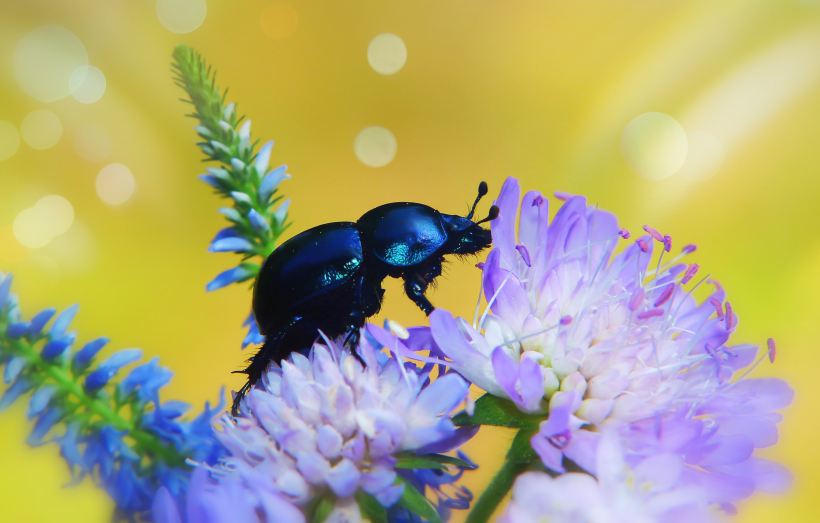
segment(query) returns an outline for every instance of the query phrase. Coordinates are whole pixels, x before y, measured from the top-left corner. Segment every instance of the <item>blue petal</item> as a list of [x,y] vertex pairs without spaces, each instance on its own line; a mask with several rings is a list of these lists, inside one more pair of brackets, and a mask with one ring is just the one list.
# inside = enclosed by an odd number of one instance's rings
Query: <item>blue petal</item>
[[247,239],[235,237],[236,238],[227,238],[215,241],[211,245],[208,250],[210,252],[245,252],[253,250],[255,248]]
[[20,373],[25,367],[27,362],[26,357],[18,356],[11,359],[7,364],[4,371],[4,380],[7,384],[12,382],[18,377]]
[[206,291],[211,292],[240,281],[246,280],[254,275],[247,267],[240,265],[240,266],[224,271],[206,285]]
[[54,386],[44,386],[38,390],[32,395],[26,415],[26,417],[30,420],[40,415],[47,407],[54,393],[58,389]]
[[230,194],[234,200],[238,203],[249,205],[253,205],[251,198],[246,193],[239,191],[231,191]]
[[140,395],[143,399],[151,401],[158,401],[157,390],[169,382],[173,374],[169,369],[162,367],[158,365],[159,357],[154,357],[149,362],[134,368],[125,379],[121,382],[120,386],[124,394],[129,394],[135,389],[139,388]]
[[6,335],[10,340],[15,340],[20,338],[27,333],[30,327],[30,322],[19,322],[17,323],[13,323],[8,326],[6,331]]
[[78,311],[79,305],[75,304],[66,309],[57,316],[49,332],[50,339],[57,339],[62,338]]
[[13,278],[13,274],[8,274],[2,281],[0,284],[0,309],[5,307],[8,303],[9,293]]
[[280,225],[281,226],[284,222],[287,217],[287,214],[290,203],[290,199],[286,199],[277,209],[274,213],[273,216]]
[[[250,323],[248,332],[244,339],[242,343],[242,347],[243,349],[250,344],[259,344],[264,342],[265,337],[259,333],[258,326],[255,320],[252,315],[249,317]],[[246,321],[244,325],[248,325],[248,321]]]
[[77,438],[80,430],[80,423],[72,423],[67,428],[65,433],[60,439],[60,453],[69,464],[79,466],[84,469],[82,457],[79,450]]
[[206,168],[206,171],[215,178],[220,180],[227,181],[231,179],[230,175],[228,171],[222,168],[215,168]]
[[51,307],[42,311],[33,317],[31,321],[31,325],[29,329],[29,337],[33,338],[39,335],[44,327],[56,313],[56,308]]
[[267,221],[259,212],[254,209],[251,209],[248,215],[248,218],[251,225],[255,230],[261,233],[266,233],[270,231],[270,227]]
[[86,378],[84,387],[87,392],[94,392],[105,386],[112,377],[116,374],[116,370],[111,370],[113,369],[103,367],[91,372]]
[[268,201],[270,197],[278,185],[290,175],[286,174],[287,167],[286,165],[282,165],[268,174],[261,183],[258,192],[260,201],[264,203]]
[[231,158],[230,163],[232,168],[235,172],[240,173],[245,169],[246,165],[246,164],[239,159],[237,158]]
[[223,229],[219,231],[213,239],[212,243],[216,241],[224,238],[235,237],[239,237],[240,235],[239,231],[233,227],[229,227]]
[[242,218],[238,211],[232,208],[225,207],[219,209],[218,212],[226,216],[230,220],[236,222],[241,222]]
[[17,295],[13,293],[9,293],[7,302],[8,310],[8,319],[12,322],[17,322],[21,321],[21,315],[18,304],[18,299]]
[[137,348],[133,348],[131,349],[124,349],[117,352],[112,355],[99,365],[102,367],[106,367],[118,370],[122,367],[139,360],[142,356],[142,350]]
[[114,354],[101,364],[99,368],[88,375],[85,380],[85,389],[89,392],[93,392],[105,386],[118,371],[122,367],[131,363],[139,359],[142,353],[141,349],[125,349]]
[[48,433],[55,424],[59,421],[63,413],[56,408],[51,408],[41,415],[37,420],[31,433],[26,440],[26,443],[31,446],[38,446],[44,443],[42,440]]
[[203,174],[198,176],[198,179],[202,181],[212,187],[216,189],[221,189],[221,183],[215,176]]
[[191,409],[191,405],[181,401],[169,401],[162,404],[160,408],[163,417],[167,419],[174,419],[183,415]]
[[80,369],[86,366],[92,359],[110,340],[106,337],[101,337],[87,343],[82,349],[75,354],[73,358],[75,366]]
[[41,356],[44,360],[49,361],[60,355],[73,344],[76,339],[77,335],[76,331],[72,331],[61,338],[53,340],[47,343],[41,352]]
[[30,385],[24,378],[20,378],[4,391],[3,395],[0,398],[0,412],[2,412],[15,402],[19,397],[29,389]]
[[264,175],[267,170],[274,142],[269,140],[262,148],[255,159],[254,166],[259,175],[260,176]]

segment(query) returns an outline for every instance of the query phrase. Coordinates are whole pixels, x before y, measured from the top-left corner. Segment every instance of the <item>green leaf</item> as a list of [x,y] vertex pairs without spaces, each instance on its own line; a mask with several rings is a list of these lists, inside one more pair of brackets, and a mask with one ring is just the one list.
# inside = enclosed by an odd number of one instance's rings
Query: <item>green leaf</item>
[[442,523],[439,515],[435,508],[415,487],[399,475],[394,484],[404,484],[404,491],[398,503],[403,507],[432,523]]
[[475,467],[466,461],[453,457],[440,454],[435,454],[417,455],[407,452],[396,456],[398,460],[395,468],[410,469],[437,469],[444,470],[448,464],[467,469],[474,469]]
[[463,412],[452,419],[456,426],[467,426],[484,425],[514,428],[536,425],[545,419],[545,415],[535,415],[527,414],[519,410],[511,400],[496,396],[486,392],[475,403],[475,409],[472,417]]
[[360,510],[365,519],[369,519],[373,523],[387,523],[387,509],[372,496],[360,490],[356,493],[355,497],[359,505]]
[[334,508],[335,502],[335,497],[332,492],[328,492],[320,498],[319,498],[314,507],[311,507],[313,512],[313,517],[310,519],[311,523],[323,523],[328,517]]
[[530,426],[521,429],[516,433],[506,457],[508,461],[516,463],[529,463],[538,458],[531,445],[531,439],[538,431],[538,426]]

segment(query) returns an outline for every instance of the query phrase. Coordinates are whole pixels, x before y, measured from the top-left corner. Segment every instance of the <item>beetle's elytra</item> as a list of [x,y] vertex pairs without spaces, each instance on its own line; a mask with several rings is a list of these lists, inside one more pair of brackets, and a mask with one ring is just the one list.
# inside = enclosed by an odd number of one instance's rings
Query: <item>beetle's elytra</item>
[[467,217],[444,214],[426,205],[415,203],[391,203],[371,209],[356,222],[339,222],[324,224],[302,232],[280,245],[265,261],[256,279],[253,296],[253,309],[260,333],[267,337],[263,346],[249,361],[249,366],[241,372],[248,375],[248,381],[234,399],[233,412],[236,416],[241,398],[260,377],[271,360],[279,362],[292,352],[309,347],[317,337],[319,329],[332,339],[349,332],[346,342],[355,350],[365,320],[379,312],[384,293],[380,283],[388,276],[403,279],[406,295],[428,315],[435,309],[425,295],[426,288],[441,274],[445,255],[474,255],[492,244],[491,233],[479,225],[498,216],[498,208],[493,205],[487,218],[477,222],[472,221],[477,204],[487,192],[486,182],[480,182],[478,195]]

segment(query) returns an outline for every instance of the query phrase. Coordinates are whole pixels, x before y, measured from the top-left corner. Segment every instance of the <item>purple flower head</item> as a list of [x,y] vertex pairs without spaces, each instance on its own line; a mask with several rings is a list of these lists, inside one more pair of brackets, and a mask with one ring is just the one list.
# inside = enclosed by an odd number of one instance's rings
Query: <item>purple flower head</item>
[[431,363],[421,369],[403,361],[400,352],[410,352],[398,338],[376,327],[375,337],[395,354],[390,358],[376,352],[365,335],[357,351],[368,364],[365,368],[340,344],[326,339],[327,345],[315,344],[308,357],[295,352],[280,366],[272,364],[263,378],[242,401],[239,418],[233,419],[226,414],[220,421],[221,429],[215,435],[230,453],[210,470],[217,483],[236,482],[242,485],[250,506],[263,510],[264,497],[274,493],[298,507],[305,508],[315,499],[330,492],[336,498],[336,510],[347,511],[358,492],[369,494],[385,507],[391,507],[402,496],[405,486],[397,477],[395,466],[404,453],[447,452],[464,441],[464,431],[454,427],[449,415],[468,398],[468,384],[454,372],[430,382]]
[[558,523],[680,523],[716,521],[712,514],[705,489],[692,486],[681,486],[680,481],[684,471],[682,459],[673,453],[659,453],[643,459],[626,455],[615,432],[607,431],[601,439],[596,458],[597,478],[581,473],[567,473],[554,478],[542,472],[529,472],[519,476],[513,488],[513,499],[501,519],[500,523],[533,523],[547,521]]
[[[728,346],[730,335],[737,325],[737,315],[725,300],[725,291],[718,285],[706,300],[698,304],[692,293],[704,280],[690,282],[695,272],[679,261],[690,249],[667,261],[668,239],[650,227],[644,227],[650,234],[614,253],[624,236],[615,216],[588,204],[583,196],[568,197],[550,223],[546,207],[531,205],[541,195],[533,190],[520,199],[518,181],[508,178],[497,200],[501,218],[492,222],[493,246],[482,272],[484,296],[490,306],[471,323],[438,309],[429,318],[436,351],[448,360],[450,367],[489,393],[510,399],[521,411],[548,417],[531,443],[549,469],[561,472],[564,457],[593,473],[596,467],[595,450],[600,431],[606,426],[617,428],[630,452],[645,453],[641,443],[646,425],[691,422],[703,425],[688,447],[678,449],[690,469],[709,475],[710,481],[731,483],[751,469],[752,450],[775,443],[777,410],[791,402],[791,389],[781,380],[757,380],[737,378],[738,371],[754,363],[758,347],[750,345]],[[737,441],[742,436],[750,439],[737,446],[749,452],[715,456],[715,462],[695,457],[709,449],[722,449],[721,438],[730,436]],[[752,480],[753,485],[770,481],[782,485],[788,482],[782,474],[780,479]],[[663,245],[652,257],[656,241]]]

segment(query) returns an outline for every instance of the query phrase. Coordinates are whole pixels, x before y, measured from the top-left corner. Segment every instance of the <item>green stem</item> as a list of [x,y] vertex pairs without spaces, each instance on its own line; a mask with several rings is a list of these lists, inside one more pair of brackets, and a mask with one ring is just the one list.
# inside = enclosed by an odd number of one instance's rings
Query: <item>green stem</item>
[[63,369],[46,362],[29,344],[16,340],[10,343],[13,349],[26,358],[30,363],[39,367],[63,389],[78,398],[80,402],[86,406],[90,412],[99,416],[109,425],[117,430],[126,431],[131,438],[147,451],[157,456],[170,466],[178,468],[185,467],[185,457],[168,447],[153,434],[137,428],[134,423],[121,417],[104,402],[88,395],[79,384]]
[[523,472],[529,467],[529,463],[520,463],[512,461],[506,461],[505,463],[482,494],[474,505],[467,518],[465,523],[486,523],[494,513],[501,502],[511,489],[516,477]]

